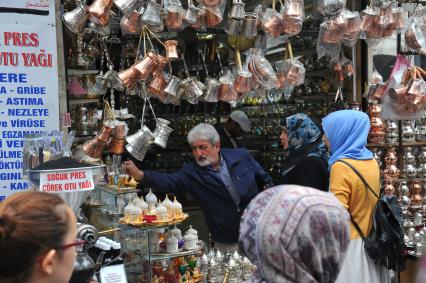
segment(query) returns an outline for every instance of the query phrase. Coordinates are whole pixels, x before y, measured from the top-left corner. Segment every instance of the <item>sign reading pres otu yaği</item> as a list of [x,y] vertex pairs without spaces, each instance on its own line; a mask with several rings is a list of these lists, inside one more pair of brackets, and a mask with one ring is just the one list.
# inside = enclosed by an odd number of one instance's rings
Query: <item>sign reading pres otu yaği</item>
[[0,201],[15,192],[27,189],[27,182],[22,179],[22,160],[23,138],[25,134],[36,134],[59,129],[59,107],[58,84],[57,55],[55,0],[14,0],[12,1],[0,1]]

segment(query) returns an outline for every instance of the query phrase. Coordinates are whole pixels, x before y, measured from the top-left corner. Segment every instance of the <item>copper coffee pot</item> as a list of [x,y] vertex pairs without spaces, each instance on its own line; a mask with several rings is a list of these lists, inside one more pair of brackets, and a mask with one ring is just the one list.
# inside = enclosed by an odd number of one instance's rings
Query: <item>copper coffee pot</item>
[[168,11],[166,16],[165,23],[168,30],[179,30],[182,26],[183,20],[183,16],[180,11],[180,10],[176,8]]
[[87,9],[88,14],[91,16],[91,20],[98,24],[102,26],[106,26],[108,24],[109,20],[110,12],[113,2],[112,0],[95,0]]
[[134,65],[133,67],[139,72],[139,76],[141,80],[146,80],[151,74],[156,67],[158,63],[158,60],[156,54],[152,52],[148,52],[146,56],[139,62]]
[[122,83],[126,88],[126,89],[130,91],[131,90],[135,87],[136,83],[140,80],[140,75],[139,71],[132,66],[131,67],[118,73],[118,77],[119,77]]
[[164,42],[164,43],[166,50],[166,56],[167,60],[171,61],[178,60],[179,58],[177,51],[177,41],[175,40],[168,40]]

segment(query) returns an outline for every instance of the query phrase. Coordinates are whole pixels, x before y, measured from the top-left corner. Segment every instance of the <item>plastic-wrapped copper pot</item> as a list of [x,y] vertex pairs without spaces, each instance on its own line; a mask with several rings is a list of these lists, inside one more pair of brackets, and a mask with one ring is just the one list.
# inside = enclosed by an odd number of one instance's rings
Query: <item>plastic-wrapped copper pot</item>
[[270,34],[275,37],[279,36],[280,35],[282,30],[283,20],[282,16],[275,10],[268,8],[263,15],[262,22],[262,27],[264,31]]
[[182,26],[183,17],[179,10],[177,9],[173,9],[168,11],[166,16],[165,23],[168,30],[177,30],[181,28]]
[[155,53],[151,52],[149,52],[141,61],[137,63],[133,66],[140,74],[140,79],[142,80],[146,80],[150,75],[153,71],[156,66],[157,66],[158,62],[157,58]]
[[201,28],[201,27],[206,25],[206,14],[205,16],[206,10],[204,8],[202,9],[199,8],[198,15],[197,13],[197,18],[195,23],[191,25],[192,28],[197,29]]
[[334,29],[332,29],[332,27],[328,25],[321,25],[322,29],[321,36],[321,40],[323,43],[330,44],[330,43],[333,44],[338,43],[340,40],[342,35],[340,34],[339,34],[338,30]]
[[248,71],[239,71],[236,76],[234,82],[234,90],[240,93],[246,93],[250,91],[251,89],[250,82],[252,78],[252,73]]
[[219,100],[224,101],[234,101],[238,99],[238,92],[235,91],[232,81],[231,83],[228,83],[222,82],[219,89]]
[[179,58],[177,51],[177,41],[175,40],[168,40],[164,42],[164,44],[166,47],[166,56],[167,60],[171,61],[178,60]]
[[107,25],[109,21],[110,12],[113,2],[112,0],[95,0],[87,9],[88,14],[90,14],[92,21],[103,26]]
[[363,11],[362,13],[360,29],[366,31],[370,29],[373,25],[377,16],[373,11],[367,10],[369,11]]
[[192,5],[191,4],[188,8],[186,13],[184,19],[188,24],[193,25],[197,23],[197,18],[198,14],[200,11],[200,9]]
[[220,0],[203,0],[202,3],[203,3],[207,6],[212,7],[217,6],[219,4]]
[[401,8],[396,8],[392,10],[393,16],[395,20],[395,28],[396,30],[400,30],[404,28],[404,15],[403,17],[404,10]]
[[384,142],[385,134],[383,131],[384,130],[375,130],[374,128],[372,132],[371,130],[368,136],[368,139],[370,143],[375,144],[379,144]]
[[141,28],[139,20],[140,16],[139,12],[135,11],[133,11],[130,16],[129,18],[125,17],[123,17],[120,24],[121,26],[126,32],[131,33],[139,33],[141,32]]
[[208,9],[207,9],[205,13],[206,20],[206,24],[209,28],[210,27],[216,26],[222,22],[222,17],[219,15],[215,13],[214,13]]
[[123,84],[126,88],[126,89],[131,90],[135,87],[136,83],[140,80],[140,74],[132,65],[131,67],[118,73],[118,76]]

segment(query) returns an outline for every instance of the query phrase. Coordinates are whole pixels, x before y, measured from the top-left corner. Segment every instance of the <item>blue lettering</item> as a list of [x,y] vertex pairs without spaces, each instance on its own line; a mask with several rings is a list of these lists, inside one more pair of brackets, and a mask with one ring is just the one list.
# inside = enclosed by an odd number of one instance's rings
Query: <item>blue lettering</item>
[[28,183],[10,183],[10,190],[24,190],[28,189]]
[[0,73],[0,82],[4,82],[21,83],[27,83],[27,79],[26,74],[7,73]]

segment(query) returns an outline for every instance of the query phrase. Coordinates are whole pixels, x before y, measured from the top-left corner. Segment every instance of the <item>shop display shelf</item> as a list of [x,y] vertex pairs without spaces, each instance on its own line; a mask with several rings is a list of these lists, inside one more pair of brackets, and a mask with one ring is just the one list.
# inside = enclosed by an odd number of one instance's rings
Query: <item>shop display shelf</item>
[[[418,141],[414,142],[403,142],[402,145],[404,147],[419,147],[426,146],[426,142],[424,141]],[[369,143],[368,142],[367,147],[397,147],[400,145],[397,143],[381,143],[379,144]]]
[[69,105],[89,104],[93,103],[97,103],[99,102],[99,98],[90,98],[84,97],[86,98],[70,98],[69,101]]
[[74,75],[83,75],[94,74],[98,74],[99,72],[99,70],[91,69],[67,69],[67,73],[69,76]]
[[145,255],[145,259],[151,261],[149,262],[158,261],[169,259],[186,256],[196,254],[200,252],[204,249],[205,245],[204,241],[199,241],[197,245],[197,248],[193,250],[183,251],[176,253],[169,254],[167,253],[155,253],[153,252],[149,255],[151,256]]
[[121,187],[105,185],[98,185],[100,184],[96,185],[96,189],[98,189],[102,191],[113,195],[117,195],[131,193],[136,193],[138,192],[137,188],[133,187]]
[[424,182],[425,180],[425,178],[416,178],[418,177],[414,178],[403,177],[395,179],[394,180],[398,182],[403,181],[411,181]]

